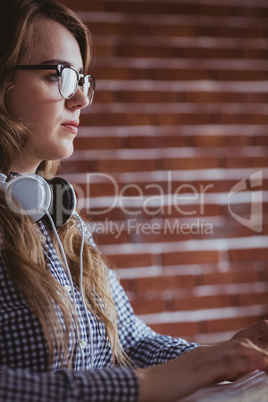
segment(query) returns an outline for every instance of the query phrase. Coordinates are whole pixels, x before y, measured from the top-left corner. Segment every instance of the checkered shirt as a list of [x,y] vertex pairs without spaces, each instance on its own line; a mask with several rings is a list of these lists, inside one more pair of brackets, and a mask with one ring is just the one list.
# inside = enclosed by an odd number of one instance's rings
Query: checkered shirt
[[[75,286],[75,301],[81,332],[81,343],[85,358],[85,370],[82,370],[81,349],[77,349],[72,370],[61,369],[59,356],[55,355],[51,371],[48,367],[48,351],[42,328],[38,320],[21,296],[16,291],[9,277],[7,267],[0,251],[0,402],[17,401],[33,402],[86,401],[110,401],[131,402],[137,400],[139,391],[135,370],[127,367],[114,367],[112,361],[112,350],[106,333],[104,324],[99,322],[92,313],[84,309],[79,289]],[[118,313],[118,324],[120,340],[123,348],[137,366],[141,368],[165,362],[197,346],[180,338],[176,339],[155,333],[134,314],[127,297],[114,272],[109,269],[109,276],[114,299]],[[52,244],[46,225],[42,221],[37,224],[39,236],[42,243],[47,264],[53,276],[72,297],[70,282]],[[87,241],[94,243],[85,223],[84,225]],[[86,315],[87,313],[91,326],[91,338]],[[91,357],[91,342],[93,342],[94,352]],[[70,339],[70,351],[72,346]]]

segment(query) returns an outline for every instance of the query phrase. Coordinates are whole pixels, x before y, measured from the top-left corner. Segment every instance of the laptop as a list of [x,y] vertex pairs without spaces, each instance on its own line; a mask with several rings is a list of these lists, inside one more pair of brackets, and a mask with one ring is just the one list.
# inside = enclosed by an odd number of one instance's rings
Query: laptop
[[200,390],[180,400],[184,402],[219,402],[223,401],[236,402],[268,402],[268,375],[262,371],[257,370],[252,373],[248,375],[243,377],[235,382],[225,382],[214,385]]

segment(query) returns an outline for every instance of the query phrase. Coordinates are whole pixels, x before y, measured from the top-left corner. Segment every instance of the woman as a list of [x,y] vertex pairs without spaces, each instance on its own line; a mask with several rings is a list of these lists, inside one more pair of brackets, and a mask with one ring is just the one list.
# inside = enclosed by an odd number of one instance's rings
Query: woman
[[[70,10],[51,0],[1,0],[0,11],[0,80],[1,96],[0,135],[0,170],[3,175],[0,196],[0,230],[1,234],[0,267],[0,401],[128,401],[171,401],[176,400],[202,387],[221,380],[230,379],[257,369],[268,368],[267,337],[267,322],[259,323],[237,334],[234,339],[217,345],[200,347],[196,344],[156,334],[135,316],[113,270],[108,270],[104,257],[98,252],[86,227],[76,213],[64,222],[56,222],[61,243],[47,212],[41,219],[33,219],[19,206],[14,207],[7,195],[7,184],[36,173],[48,180],[53,178],[60,160],[68,158],[72,153],[81,110],[91,103],[94,91],[94,78],[83,73],[88,70],[90,58],[90,39],[86,28]],[[80,253],[84,233],[86,238],[80,265]],[[83,283],[80,284],[80,270],[83,266]],[[31,200],[35,195],[26,192],[26,199]]]

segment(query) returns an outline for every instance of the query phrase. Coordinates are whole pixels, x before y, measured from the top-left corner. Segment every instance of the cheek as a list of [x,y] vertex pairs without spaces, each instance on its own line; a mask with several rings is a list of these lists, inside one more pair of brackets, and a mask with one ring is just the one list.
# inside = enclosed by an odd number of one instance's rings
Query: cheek
[[7,95],[6,104],[8,112],[13,116],[17,118],[21,119],[26,123],[32,123],[38,118],[39,120],[42,115],[46,116],[48,112],[47,110],[51,105],[51,96],[49,96],[49,91],[46,87],[42,81],[34,79],[35,77],[30,78],[28,75],[22,73],[14,78],[14,85]]
[[30,88],[26,91],[18,86],[11,91],[7,99],[6,103],[8,112],[14,117],[22,120],[23,123],[31,125],[29,128],[34,127],[41,125],[45,126],[50,124],[51,120],[57,109],[57,105],[53,102],[44,99],[38,91]]
[[34,102],[32,102],[33,97],[32,96],[31,90],[27,90],[26,86],[18,85],[14,85],[13,89],[8,93],[6,102],[6,106],[8,111],[13,117],[21,119],[24,121],[28,121],[28,119],[31,115],[34,107]]

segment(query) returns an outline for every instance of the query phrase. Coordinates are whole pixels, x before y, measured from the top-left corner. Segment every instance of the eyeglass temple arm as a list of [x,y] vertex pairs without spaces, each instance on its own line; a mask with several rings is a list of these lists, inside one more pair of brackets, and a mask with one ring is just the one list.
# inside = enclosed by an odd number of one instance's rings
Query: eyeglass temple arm
[[56,71],[60,72],[60,65],[18,65],[14,67],[16,68],[14,69],[19,70],[35,70],[33,69],[40,70],[51,70],[49,69],[58,70]]

